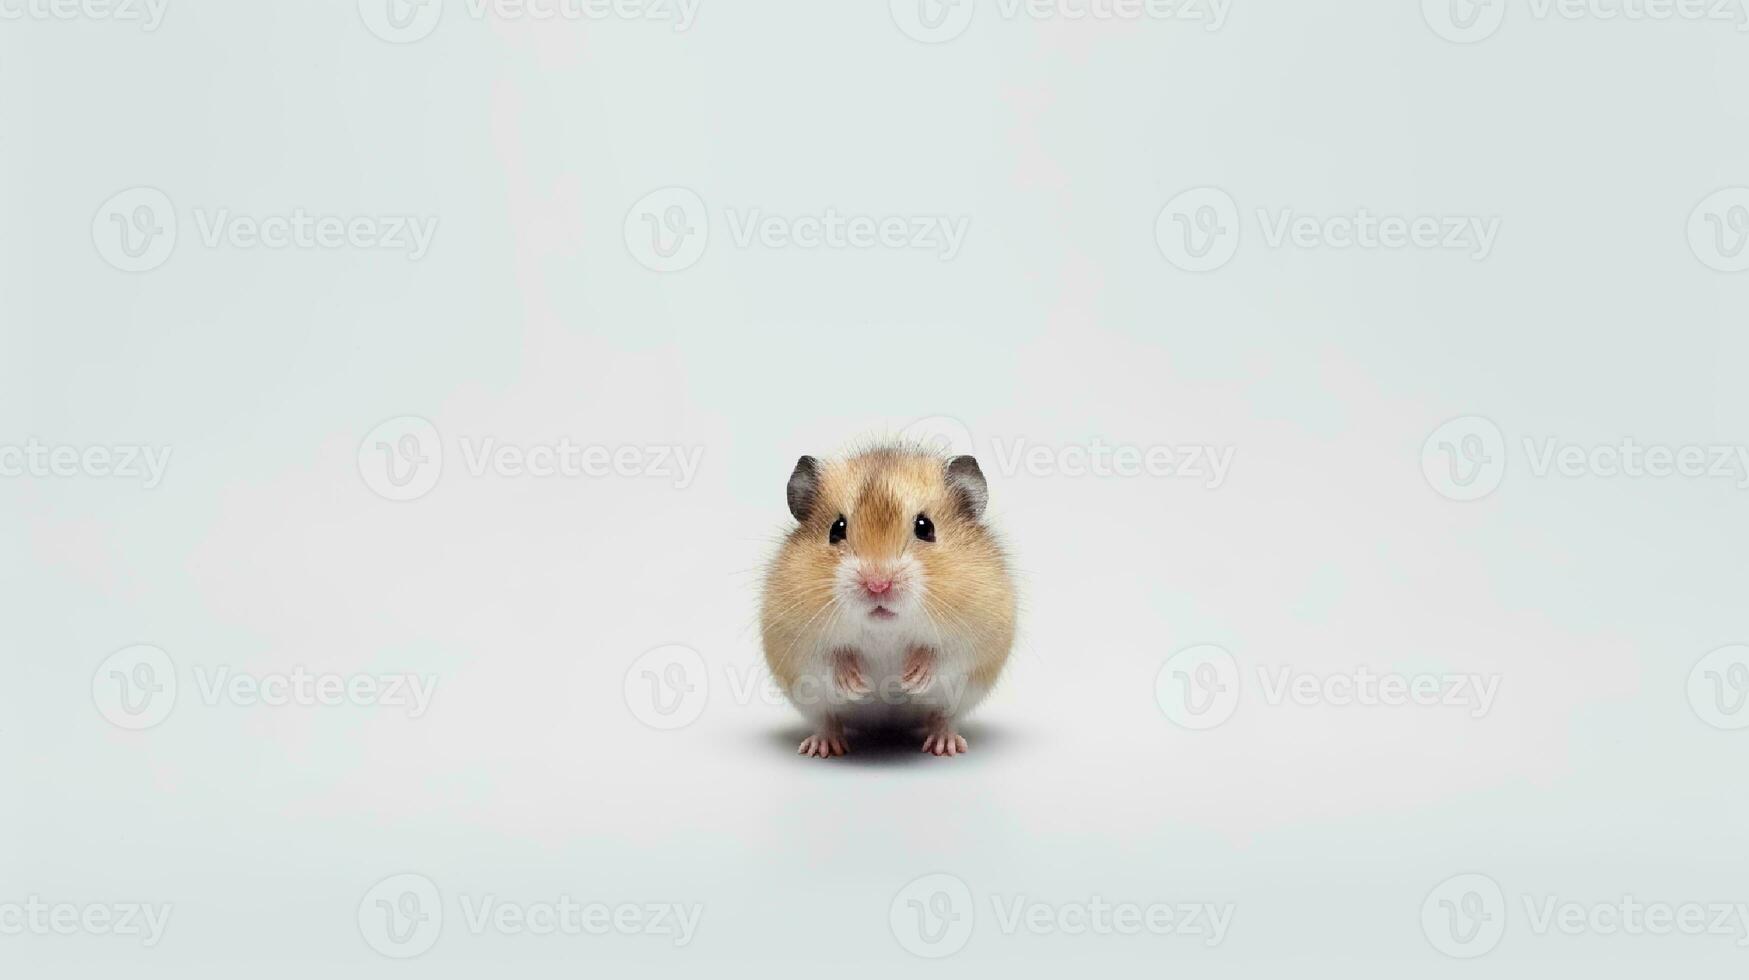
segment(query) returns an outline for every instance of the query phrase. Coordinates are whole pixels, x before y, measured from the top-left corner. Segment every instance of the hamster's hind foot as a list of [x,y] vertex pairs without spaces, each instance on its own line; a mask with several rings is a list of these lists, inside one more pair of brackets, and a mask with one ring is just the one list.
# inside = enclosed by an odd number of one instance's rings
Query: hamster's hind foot
[[950,722],[942,721],[930,729],[924,740],[922,751],[938,756],[953,756],[968,752],[968,745],[964,737],[957,733]]
[[798,748],[798,754],[811,757],[826,758],[845,755],[848,750],[848,745],[841,728],[827,728],[804,739]]

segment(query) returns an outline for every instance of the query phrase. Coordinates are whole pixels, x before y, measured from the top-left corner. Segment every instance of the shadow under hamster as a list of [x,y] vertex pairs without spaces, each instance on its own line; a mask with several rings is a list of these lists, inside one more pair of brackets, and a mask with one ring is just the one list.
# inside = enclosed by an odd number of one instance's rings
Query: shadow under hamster
[[[923,731],[900,727],[884,727],[850,731],[850,751],[845,755],[823,760],[799,755],[797,745],[812,732],[804,723],[769,730],[760,738],[764,744],[784,754],[795,757],[798,763],[810,763],[823,767],[835,765],[870,766],[896,766],[928,762],[938,765],[950,764],[962,757],[945,760],[922,751]],[[975,721],[962,725],[961,730],[971,750],[966,757],[974,758],[982,754],[999,755],[1013,742],[1013,735],[1004,726]]]

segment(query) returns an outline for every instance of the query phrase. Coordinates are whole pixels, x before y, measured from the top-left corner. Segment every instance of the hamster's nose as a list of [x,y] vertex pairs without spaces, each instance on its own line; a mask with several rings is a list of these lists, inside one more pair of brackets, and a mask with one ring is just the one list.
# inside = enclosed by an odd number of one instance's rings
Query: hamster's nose
[[863,588],[872,596],[881,596],[887,593],[892,588],[892,578],[888,576],[882,576],[878,577],[865,575],[862,579]]

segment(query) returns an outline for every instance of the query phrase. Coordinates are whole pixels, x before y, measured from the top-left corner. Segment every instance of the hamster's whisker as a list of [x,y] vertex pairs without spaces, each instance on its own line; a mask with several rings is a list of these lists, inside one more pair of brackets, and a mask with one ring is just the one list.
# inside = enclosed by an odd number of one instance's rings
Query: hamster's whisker
[[[954,613],[945,602],[938,604],[932,604],[927,597],[922,597],[926,615],[932,613],[940,615],[955,631],[973,638],[980,638],[988,635],[988,630],[982,626]],[[935,623],[933,614],[930,622]]]
[[940,626],[932,612],[927,593],[918,592],[919,607],[923,613],[925,619],[929,624],[937,639],[937,651],[945,648],[945,640],[941,632]]
[[[789,603],[780,610],[774,613],[761,613],[762,618],[780,619],[789,613],[812,601],[830,597],[834,590],[832,587],[828,586],[824,588],[807,590],[801,594],[801,598]],[[788,599],[791,595],[780,595],[779,599]]]
[[[808,627],[829,609],[834,609],[842,605],[835,594],[829,603],[824,605],[806,620],[797,630],[795,636],[781,659],[787,662],[790,655],[803,639],[809,638]],[[832,621],[836,622],[836,612]]]

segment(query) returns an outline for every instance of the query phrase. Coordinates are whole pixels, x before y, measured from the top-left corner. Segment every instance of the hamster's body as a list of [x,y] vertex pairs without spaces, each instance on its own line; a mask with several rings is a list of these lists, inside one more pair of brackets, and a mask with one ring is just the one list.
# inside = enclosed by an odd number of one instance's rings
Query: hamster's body
[[949,458],[914,447],[880,447],[826,464],[807,456],[798,462],[787,489],[790,509],[798,522],[767,571],[761,614],[764,653],[772,674],[815,729],[798,751],[824,757],[846,751],[846,728],[915,727],[924,731],[924,751],[951,756],[967,749],[956,723],[990,691],[1006,661],[1014,638],[1016,602],[1006,555],[982,519],[988,488],[976,461],[968,456]]

